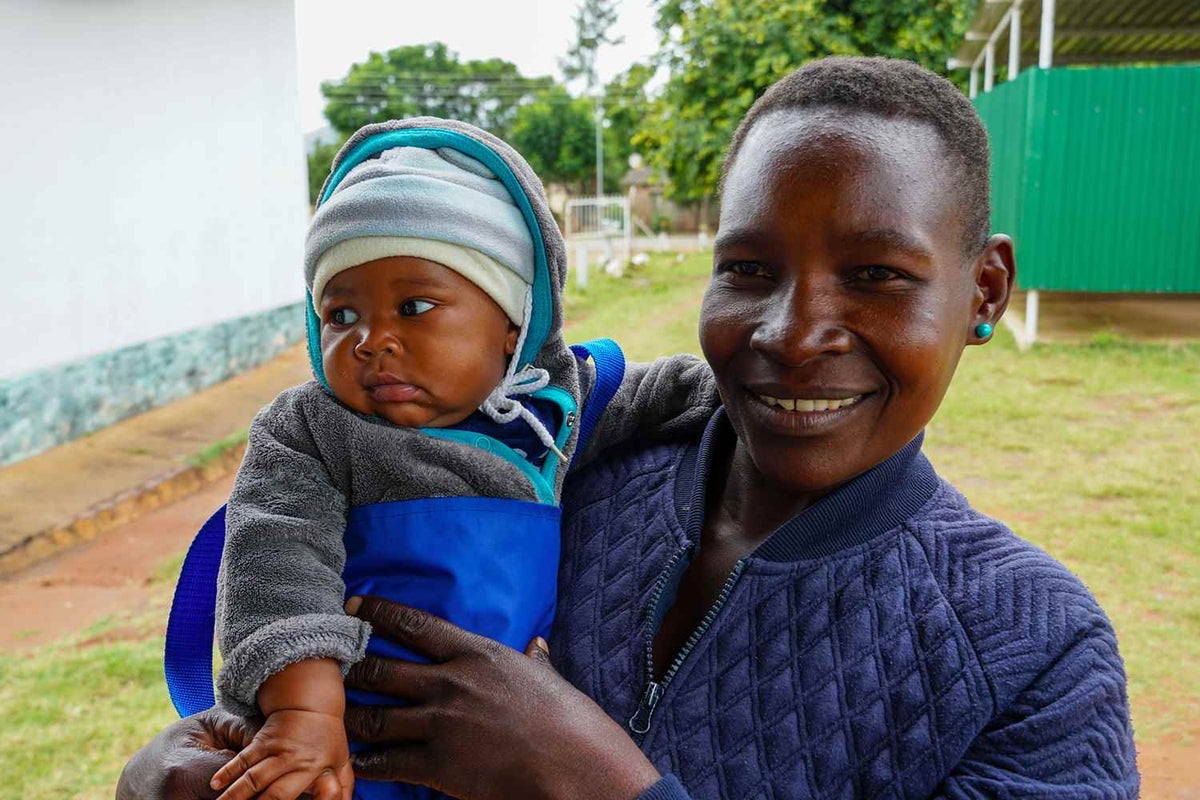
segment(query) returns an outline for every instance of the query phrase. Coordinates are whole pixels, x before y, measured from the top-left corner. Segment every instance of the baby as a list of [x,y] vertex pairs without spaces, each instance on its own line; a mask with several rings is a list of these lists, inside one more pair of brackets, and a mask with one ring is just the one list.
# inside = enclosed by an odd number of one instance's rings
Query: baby
[[[383,640],[370,639],[369,626],[341,610],[347,595],[375,594],[423,608],[518,649],[547,632],[554,613],[559,540],[557,504],[564,475],[578,452],[589,397],[600,404],[597,373],[562,342],[560,296],[566,273],[565,248],[536,177],[519,154],[493,136],[460,122],[421,118],[367,126],[352,137],[336,159],[308,233],[305,258],[310,355],[316,380],[285,391],[256,417],[228,506],[217,610],[218,641],[225,660],[217,679],[221,703],[242,714],[259,711],[267,718],[255,741],[213,777],[226,800],[242,800],[266,791],[279,800],[310,792],[320,799],[432,796],[418,787],[353,780],[343,723],[345,671],[369,650],[390,657],[416,658]],[[718,403],[711,374],[701,360],[682,356],[630,367],[586,447],[593,453],[622,440],[699,431]]]

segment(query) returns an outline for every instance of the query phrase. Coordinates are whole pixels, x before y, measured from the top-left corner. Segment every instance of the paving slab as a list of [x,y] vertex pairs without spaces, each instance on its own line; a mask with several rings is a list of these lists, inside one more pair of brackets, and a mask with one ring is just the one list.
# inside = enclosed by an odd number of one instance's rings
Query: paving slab
[[244,432],[254,414],[284,388],[307,380],[311,374],[304,346],[299,343],[268,363],[184,399],[131,418],[18,463],[0,468],[0,577],[13,574],[35,562],[168,503],[174,502],[230,474],[240,462],[242,447],[233,446],[202,461],[196,456],[211,445]]

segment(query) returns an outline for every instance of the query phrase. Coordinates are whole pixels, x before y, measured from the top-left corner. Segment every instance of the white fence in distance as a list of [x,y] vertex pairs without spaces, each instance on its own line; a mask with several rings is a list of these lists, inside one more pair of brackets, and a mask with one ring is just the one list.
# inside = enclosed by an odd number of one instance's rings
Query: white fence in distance
[[586,288],[590,243],[603,242],[605,264],[617,263],[621,269],[632,257],[632,224],[628,197],[619,195],[569,199],[565,208],[564,235],[569,250],[574,250],[574,261],[577,285],[581,288]]

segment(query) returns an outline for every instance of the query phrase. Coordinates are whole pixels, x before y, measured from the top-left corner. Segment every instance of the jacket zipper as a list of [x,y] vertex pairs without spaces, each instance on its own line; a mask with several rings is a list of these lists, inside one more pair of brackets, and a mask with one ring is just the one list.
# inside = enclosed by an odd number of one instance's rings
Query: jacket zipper
[[[629,721],[630,730],[637,735],[638,743],[649,730],[654,710],[679,669],[713,623],[727,601],[745,566],[745,559],[740,559],[735,564],[716,599],[670,664],[661,681],[655,681],[653,671],[653,640],[657,630],[648,630],[645,645],[647,683],[641,697],[638,707]],[[651,599],[650,608],[656,611],[668,577],[675,566],[689,548],[684,548],[674,554],[663,573]]]

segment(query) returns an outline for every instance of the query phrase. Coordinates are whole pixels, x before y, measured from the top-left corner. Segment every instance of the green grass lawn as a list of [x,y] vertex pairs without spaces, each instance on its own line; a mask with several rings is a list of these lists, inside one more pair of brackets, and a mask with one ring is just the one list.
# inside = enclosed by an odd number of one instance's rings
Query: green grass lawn
[[[927,450],[938,469],[980,507],[1057,556],[1086,581],[1116,623],[1128,669],[1135,722],[1142,742],[1191,735],[1200,725],[1200,594],[1200,346],[1141,346],[1106,338],[1090,346],[1042,346],[1019,354],[1003,329],[988,347],[969,349],[941,411],[928,430]],[[105,623],[81,635],[28,654],[0,658],[0,770],[11,777],[0,789],[0,799],[109,798],[124,758],[173,717],[163,686],[160,659],[168,589],[179,562],[176,556],[156,574],[164,595],[156,609]],[[568,342],[609,334],[636,360],[676,351],[697,352],[696,329],[700,299],[708,271],[708,256],[658,256],[620,280],[594,273],[588,293],[567,293]]]

